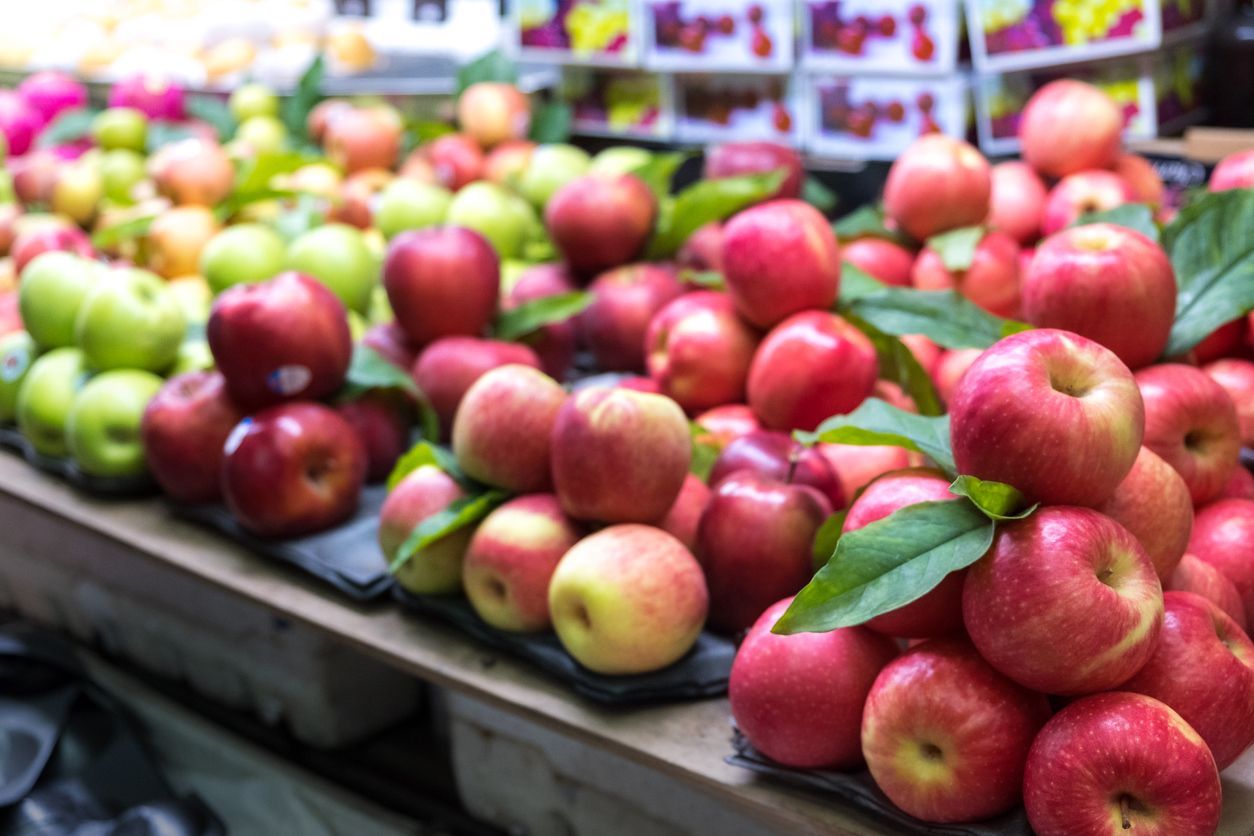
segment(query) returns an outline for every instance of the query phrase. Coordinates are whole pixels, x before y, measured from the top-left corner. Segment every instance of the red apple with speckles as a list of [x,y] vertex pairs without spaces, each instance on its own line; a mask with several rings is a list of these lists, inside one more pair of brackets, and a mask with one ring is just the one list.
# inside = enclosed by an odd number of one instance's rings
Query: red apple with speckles
[[1033,94],[1023,112],[1019,126],[1019,132],[1024,160],[1043,175],[1059,178],[1087,169],[1103,168],[1113,164],[1118,157],[1124,118],[1118,104],[1101,90],[1087,83],[1070,79],[1064,79],[1049,83]]
[[746,404],[727,404],[706,411],[696,417],[693,422],[705,431],[705,440],[721,448],[727,446],[731,441],[760,429],[761,425],[751,409]]
[[767,141],[735,141],[712,146],[706,152],[703,179],[719,179],[736,176],[767,173],[781,169],[787,172],[779,188],[770,198],[800,199],[805,172],[800,156],[792,147]]
[[987,223],[991,228],[1005,233],[1022,245],[1031,244],[1039,237],[1043,213],[1048,191],[1040,176],[1027,164],[1020,161],[1008,161],[993,166],[991,170],[991,187],[990,208]]
[[911,286],[911,273],[915,258],[914,254],[899,244],[885,239],[869,236],[840,244],[840,257],[845,261],[885,284],[897,286]]
[[673,535],[691,551],[695,551],[698,525],[712,495],[710,488],[695,475],[690,473],[686,477],[680,492],[671,508],[659,524],[661,529]]
[[1224,499],[1212,503],[1197,512],[1188,550],[1201,560],[1215,567],[1233,583],[1241,597],[1245,611],[1247,624],[1254,624],[1254,500],[1242,499]]
[[646,364],[646,337],[650,323],[660,310],[683,293],[683,289],[671,271],[659,265],[643,263],[622,266],[599,275],[587,288],[594,300],[578,317],[576,323],[580,337],[591,352],[599,369],[606,371],[644,371]]
[[1099,511],[1122,525],[1137,538],[1150,559],[1161,582],[1165,584],[1184,554],[1188,544],[1193,520],[1193,507],[1187,486],[1171,466],[1149,448],[1143,445],[1132,468],[1107,501],[1097,507]]
[[890,168],[884,191],[884,205],[887,216],[912,238],[922,241],[938,233],[983,222],[990,209],[991,173],[989,164],[980,152],[966,142],[934,132],[917,139],[899,155]]
[[1232,400],[1237,412],[1241,440],[1244,445],[1254,447],[1254,362],[1233,358],[1225,358],[1204,366],[1202,370],[1223,387]]
[[229,399],[221,373],[214,371],[202,371],[179,375],[169,379],[146,406],[141,427],[141,436],[148,469],[164,493],[177,502],[192,503],[213,502],[221,497],[221,474],[225,442],[245,414]]
[[1135,194],[1125,180],[1115,173],[1104,170],[1085,170],[1068,175],[1058,182],[1049,192],[1042,216],[1042,233],[1047,236],[1064,229],[1072,224],[1085,214],[1109,210],[1136,200]]
[[1020,303],[1019,248],[1015,240],[1005,233],[993,231],[986,234],[976,247],[970,266],[964,270],[947,270],[940,254],[930,247],[923,249],[913,264],[911,277],[914,287],[921,290],[936,290],[955,289],[972,302],[997,316],[1012,318],[1019,316]]
[[1241,596],[1233,582],[1217,568],[1191,554],[1186,553],[1181,559],[1166,586],[1168,590],[1193,593],[1207,599],[1225,613],[1243,630],[1247,630],[1247,621]]
[[852,501],[858,492],[876,478],[890,472],[910,467],[912,463],[910,452],[900,447],[871,445],[867,446],[820,443],[814,448],[826,459],[840,482],[845,498]]
[[667,304],[650,321],[645,339],[646,362],[650,376],[657,381],[661,392],[673,399],[690,414],[725,404],[743,401],[749,368],[758,344],[758,335],[737,316],[734,305],[725,293],[702,291],[683,295]]
[[477,380],[492,369],[512,364],[519,364],[539,369],[540,362],[531,349],[521,344],[467,337],[447,337],[435,341],[422,351],[413,367],[413,377],[418,387],[425,395],[439,418],[444,435],[451,433],[458,407],[466,393]]
[[787,433],[767,430],[755,430],[732,440],[725,446],[711,468],[708,482],[715,487],[724,479],[738,472],[749,471],[782,482],[810,486],[822,494],[834,510],[845,507],[848,498],[844,492],[839,478],[827,460],[814,448],[804,446],[790,437]]
[[491,244],[478,232],[458,226],[405,231],[395,236],[389,244],[382,271],[382,281],[397,322],[417,345],[425,345],[438,338],[457,335],[481,336],[496,313],[500,288],[499,259]]
[[[547,324],[521,340],[535,351],[546,373],[559,380],[563,379],[570,368],[576,350],[577,328],[574,318]],[[565,268],[557,264],[538,264],[526,270],[511,287],[502,304],[502,309],[507,311],[529,302],[574,291],[576,287]]]
[[979,357],[983,353],[983,349],[969,348],[944,350],[937,359],[931,374],[935,387],[943,402],[947,403],[951,401],[956,388],[964,373]]
[[591,275],[631,261],[639,256],[652,230],[657,210],[656,199],[646,184],[637,176],[593,173],[578,177],[561,187],[545,205],[544,220],[554,244],[572,270],[580,275]]

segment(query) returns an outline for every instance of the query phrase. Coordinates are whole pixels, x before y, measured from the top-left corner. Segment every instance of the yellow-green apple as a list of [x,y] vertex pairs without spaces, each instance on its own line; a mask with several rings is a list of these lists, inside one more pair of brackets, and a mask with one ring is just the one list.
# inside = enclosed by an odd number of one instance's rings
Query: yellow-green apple
[[[416,527],[427,518],[444,510],[454,501],[464,498],[465,492],[455,480],[433,465],[424,465],[411,472],[391,490],[380,511],[378,539],[385,561],[391,564],[402,545]],[[414,594],[433,595],[455,593],[461,589],[463,559],[475,529],[470,525],[428,544],[395,572],[395,579],[401,587]]]
[[709,471],[709,482],[713,487],[736,472],[749,471],[777,481],[812,487],[825,497],[833,510],[844,508],[848,499],[836,473],[826,458],[816,449],[802,445],[783,432],[758,429],[751,431],[727,442]]
[[549,608],[555,631],[564,648],[583,666],[597,673],[618,675],[647,672],[664,668],[683,657],[695,643],[707,617],[708,595],[701,569],[689,551],[676,538],[652,526],[637,524],[613,525],[579,541],[560,559],[549,586]]
[[989,666],[968,643],[958,638],[925,641],[888,663],[878,674],[866,698],[861,727],[862,752],[876,785],[903,811],[928,823],[976,822],[1008,811],[1021,801],[1023,768],[1034,738],[1050,715],[1046,698],[1017,685]]
[[495,315],[500,291],[499,258],[489,242],[477,232],[456,226],[402,232],[390,241],[383,269],[383,284],[398,323],[418,345],[426,345],[441,336],[481,336]]
[[395,178],[379,194],[373,217],[375,226],[389,239],[406,230],[435,226],[444,222],[453,195],[440,185],[420,182],[405,178]]
[[30,441],[36,452],[46,456],[61,457],[67,455],[66,434],[66,422],[75,396],[91,375],[81,350],[64,347],[51,350],[37,359],[32,365],[18,392],[16,404],[16,420],[19,431]]
[[735,439],[761,428],[760,422],[749,407],[744,404],[728,404],[705,411],[693,420],[704,432],[701,440],[720,448],[727,446]]
[[182,206],[172,208],[154,218],[146,237],[148,246],[147,267],[167,279],[198,273],[201,252],[219,230],[220,225],[210,209],[200,206]]
[[99,265],[71,252],[47,251],[34,258],[22,272],[19,290],[19,302],[23,323],[34,341],[43,349],[74,345],[74,326],[84,301],[99,280],[100,272]]
[[587,287],[593,301],[575,320],[579,336],[591,352],[599,369],[607,371],[640,371],[646,368],[646,339],[650,322],[659,311],[682,294],[683,290],[674,273],[666,267],[647,263],[620,266],[601,274]]
[[858,492],[878,477],[889,472],[910,467],[912,459],[908,450],[894,446],[866,446],[822,443],[814,447],[828,463],[841,485],[843,493],[847,500],[852,500]]
[[498,629],[517,632],[537,632],[550,627],[549,585],[560,559],[580,540],[582,532],[562,511],[556,497],[551,494],[530,494],[510,500],[493,511],[480,523],[466,550],[463,566],[463,589],[474,609],[485,622]]
[[610,522],[658,522],[664,517],[675,502],[687,474],[691,459],[691,443],[687,420],[675,402],[663,396],[624,389],[595,386],[578,391],[561,406],[552,432],[552,476],[564,512],[577,519]]
[[10,250],[13,260],[14,268],[20,276],[24,274],[27,266],[40,254],[51,251],[61,251],[74,254],[86,259],[92,258],[96,254],[90,241],[84,232],[76,227],[42,225],[18,230]]
[[587,174],[565,183],[545,205],[544,220],[551,239],[564,260],[576,274],[588,276],[631,261],[640,254],[652,230],[657,210],[656,199],[646,184],[634,175]]
[[215,294],[235,285],[257,283],[271,278],[283,270],[286,259],[286,248],[282,239],[271,227],[257,223],[243,223],[230,226],[220,231],[205,243],[198,259],[199,271]]
[[533,150],[526,168],[517,180],[516,187],[520,194],[538,210],[542,210],[557,191],[572,180],[585,174],[590,166],[591,159],[584,150],[568,144],[540,144]]
[[1119,523],[1137,538],[1153,565],[1160,581],[1166,584],[1186,550],[1193,522],[1193,506],[1187,486],[1171,466],[1149,448],[1142,446],[1132,468],[1107,501],[1097,506],[1097,510]]
[[97,165],[91,161],[81,159],[62,166],[55,180],[50,199],[50,207],[53,212],[66,217],[81,226],[89,226],[97,214],[103,194],[103,182]]
[[1233,582],[1217,568],[1191,554],[1185,553],[1165,587],[1169,590],[1194,593],[1207,599],[1227,615],[1243,630],[1247,629],[1247,621],[1241,596]]
[[233,430],[226,443],[222,471],[222,491],[225,502],[240,526],[258,537],[292,538],[323,530],[343,522],[355,513],[366,473],[366,453],[354,429],[330,407],[310,402],[293,402],[269,407],[244,420]]
[[187,324],[180,305],[160,278],[148,271],[132,268],[115,268],[107,273],[88,294],[79,309],[75,324],[75,341],[82,350],[89,366],[98,371],[122,368],[130,368],[161,372],[173,365],[186,332]]
[[970,266],[965,270],[950,270],[945,267],[941,255],[930,247],[923,249],[914,262],[911,274],[912,285],[921,290],[939,290],[954,289],[975,304],[997,316],[1014,318],[1020,314],[1020,249],[1014,239],[1001,231],[992,231],[984,235],[977,246]]
[[897,286],[911,286],[911,273],[915,257],[913,253],[901,245],[889,240],[873,236],[867,236],[840,244],[840,258],[885,284]]
[[413,420],[413,405],[407,396],[395,390],[368,390],[361,396],[337,405],[336,410],[359,436],[367,455],[367,483],[377,483],[386,479],[402,454],[409,448],[410,430]]
[[395,166],[401,149],[402,125],[375,109],[355,107],[336,113],[326,126],[322,141],[329,159],[349,174],[369,168],[390,169]]
[[[1111,224],[1101,223],[1066,229],[1043,240],[1022,279],[1023,316],[1035,326],[1067,330],[1095,340],[1114,352],[1133,371],[1153,362],[1162,355],[1174,320],[1177,288],[1174,272],[1166,253],[1156,243],[1135,230]],[[1112,305],[1127,313],[1127,318],[1109,316]]]
[[1043,234],[1049,236],[1066,228],[1087,213],[1109,210],[1137,199],[1131,188],[1118,174],[1104,170],[1086,170],[1067,175],[1049,191],[1043,212],[1041,225]]
[[1133,193],[1136,201],[1147,205],[1156,210],[1163,206],[1165,187],[1161,177],[1151,163],[1144,157],[1135,153],[1125,152],[1119,154],[1112,166],[1112,170],[1127,182]]
[[842,628],[822,633],[774,634],[771,629],[793,600],[787,597],[768,608],[753,625],[737,651],[729,680],[729,698],[733,722],[758,751],[784,766],[803,769],[849,769],[862,763],[861,729],[863,709],[868,694],[878,674],[898,653],[893,640],[860,627]]
[[1023,782],[1023,794],[1029,822],[1036,836],[1075,836],[1079,834],[1135,833],[1147,836],[1211,836],[1220,823],[1222,789],[1216,764],[1204,740],[1180,715],[1158,700],[1139,694],[1116,692],[1091,696],[1067,705],[1044,726],[1029,752]]
[[789,317],[768,333],[761,343],[752,363],[747,384],[747,402],[766,428],[784,430],[813,430],[825,419],[833,415],[848,413],[860,405],[871,392],[878,374],[878,362],[874,347],[866,336],[838,315],[822,311],[805,311]]
[[481,177],[485,161],[483,153],[477,142],[464,134],[454,134],[442,135],[413,152],[424,160],[434,174],[437,182],[452,191],[456,191]]
[[675,256],[676,263],[679,267],[699,272],[707,271],[722,272],[722,248],[723,226],[720,222],[712,221],[700,227],[690,235]]
[[208,342],[231,397],[248,411],[289,400],[322,398],[333,393],[343,385],[351,357],[352,346],[345,309],[337,297],[313,278],[296,272],[286,272],[264,283],[232,287],[215,301],[207,326]]
[[207,322],[213,299],[213,295],[206,281],[196,273],[171,279],[167,284],[168,291],[179,305],[189,326],[202,326]]
[[557,416],[567,396],[559,384],[532,365],[503,365],[483,374],[465,392],[452,426],[452,448],[463,471],[476,480],[516,493],[530,493],[550,489],[552,485],[550,465],[552,435]]
[[1162,364],[1141,369],[1135,376],[1145,405],[1145,428],[1144,443],[1173,467],[1185,481],[1195,505],[1202,505],[1218,496],[1239,464],[1240,438],[1239,420],[1231,397],[1216,381],[1199,369],[1179,364]]
[[230,159],[222,148],[215,143],[196,138],[188,138],[162,146],[148,160],[149,171],[160,193],[168,197],[177,205],[192,204],[213,207],[229,195],[233,186],[235,171]]
[[421,352],[412,367],[413,378],[436,412],[444,434],[451,434],[459,406],[465,394],[477,380],[492,369],[511,364],[529,366],[539,370],[540,364],[532,349],[520,344],[467,337],[444,337],[433,342]]
[[419,352],[417,347],[413,345],[408,336],[394,321],[371,326],[360,339],[362,344],[368,346],[393,365],[407,372],[412,370]]
[[823,215],[810,205],[798,200],[774,200],[744,211],[733,217],[724,227],[721,258],[728,291],[739,313],[752,324],[761,328],[773,327],[791,315],[802,311],[829,308],[838,294],[840,279],[840,251],[835,236]]
[[983,352],[983,349],[971,348],[943,350],[936,361],[931,374],[937,392],[945,403],[951,402],[958,384],[965,372]]
[[734,635],[752,625],[767,607],[782,597],[795,594],[813,575],[812,551],[815,533],[832,512],[832,505],[819,491],[808,485],[783,481],[749,470],[739,470],[718,481],[698,525],[696,555],[704,570],[710,598],[709,624],[716,630]]
[[95,115],[90,124],[90,134],[95,144],[106,151],[121,149],[137,152],[143,152],[146,146],[148,123],[147,117],[142,111],[128,107],[110,107]]
[[800,199],[802,191],[802,185],[805,173],[802,161],[796,150],[786,145],[767,141],[733,141],[710,146],[705,153],[703,177],[710,180],[754,174],[764,174],[782,169],[786,172],[785,177],[776,191],[770,198]]
[[1049,506],[1023,520],[999,526],[992,549],[968,569],[963,591],[963,620],[971,639],[983,657],[1003,674],[1032,689],[1063,696],[1114,689],[1138,671],[1152,652],[1161,626],[1163,609],[1161,585],[1147,556],[1133,535],[1117,523],[1092,509],[1069,506]]
[[171,377],[151,399],[144,412],[141,427],[142,440],[149,469],[161,490],[178,503],[201,503],[215,501],[221,497],[221,475],[226,441],[235,427],[244,417],[243,412],[228,396],[221,373],[203,370]]
[[527,140],[508,140],[496,146],[485,156],[482,173],[485,180],[498,184],[513,187],[527,167],[537,144]]
[[1245,611],[1247,624],[1254,624],[1254,500],[1242,499],[1224,499],[1210,504],[1197,513],[1188,551],[1219,570],[1233,583],[1241,597]]
[[196,371],[214,370],[215,366],[213,357],[207,341],[202,338],[191,338],[184,341],[180,346],[174,363],[163,373],[167,376],[171,376]]
[[335,293],[348,308],[364,314],[369,312],[372,293],[378,282],[379,274],[378,260],[360,230],[343,224],[327,224],[306,232],[289,245],[287,255],[287,268],[312,276]]
[[[910,468],[885,474],[870,482],[860,496],[853,501],[842,524],[842,534],[852,532],[888,516],[905,507],[924,502],[954,501],[958,499],[949,490],[950,480],[940,471],[924,468]],[[933,589],[909,604],[871,619],[865,626],[882,633],[903,638],[925,638],[938,637],[960,632],[963,625],[962,600],[965,571],[951,572]]]
[[1254,148],[1231,153],[1220,160],[1213,170],[1208,182],[1208,189],[1213,192],[1254,187]]
[[700,478],[691,473],[686,476],[682,487],[673,505],[659,524],[660,528],[676,537],[691,551],[695,552],[699,522],[712,496],[710,489]]
[[146,406],[162,387],[162,379],[153,373],[134,369],[116,369],[93,376],[76,395],[66,420],[66,443],[68,451],[81,471],[90,475],[116,477],[140,475],[145,471],[145,452],[141,437],[141,425]]
[[115,204],[128,206],[136,203],[136,188],[146,177],[146,162],[144,157],[137,152],[125,149],[105,151],[101,158],[100,167],[104,197]]
[[288,132],[283,122],[274,115],[259,114],[247,118],[239,123],[233,139],[253,154],[277,154],[283,151],[288,141]]
[[743,401],[748,373],[758,342],[758,334],[737,316],[735,307],[726,294],[710,291],[702,291],[683,295],[667,304],[650,321],[645,339],[646,361],[650,376],[658,382],[659,389],[691,414],[721,405]]
[[1244,445],[1254,447],[1254,362],[1237,358],[1225,358],[1206,365],[1202,370],[1222,386],[1228,393],[1237,411],[1241,440]]
[[1039,237],[1042,217],[1047,195],[1046,186],[1030,165],[1021,161],[1013,160],[994,165],[991,170],[991,185],[990,208],[986,222],[989,227],[1006,234],[1022,245],[1031,244]]
[[251,117],[261,115],[276,116],[279,112],[279,105],[277,96],[273,90],[259,83],[254,82],[241,85],[232,92],[228,100],[228,106],[233,117],[238,121],[242,121]]
[[1012,484],[1032,502],[1095,507],[1108,500],[1130,470],[1140,450],[1146,414],[1134,377],[1113,352],[1086,338],[1056,329],[1040,329],[1011,335],[988,348],[963,374],[950,401],[951,439],[957,469],[961,473]]
[[1019,129],[1023,157],[1034,169],[1045,176],[1059,178],[1087,169],[1104,168],[1114,163],[1120,150],[1120,139],[1124,121],[1122,110],[1105,92],[1087,83],[1070,79],[1062,79],[1045,85],[1033,94],[1022,114]]
[[509,83],[485,81],[472,84],[461,93],[457,103],[457,120],[461,129],[486,150],[506,141],[524,139],[529,131],[531,118],[530,103],[526,95]]
[[1164,618],[1162,631],[1152,656],[1136,675],[1121,687],[1125,690],[1153,697],[1175,710],[1206,742],[1220,771],[1230,765],[1254,742],[1254,645],[1236,622],[1206,598],[1189,592],[1170,591],[1164,594]]
[[520,257],[524,243],[540,223],[529,203],[504,187],[491,182],[479,181],[465,186],[455,194],[447,208],[445,222],[451,225],[475,230],[484,236],[504,260]]
[[886,214],[902,230],[916,240],[922,241],[940,232],[981,223],[987,217],[990,205],[991,173],[987,160],[972,146],[962,140],[935,133],[918,138],[899,155],[890,168],[884,190],[884,206]]
[[[573,318],[548,324],[522,339],[537,355],[545,372],[558,380],[563,379],[570,368],[575,354],[577,337],[577,326]],[[573,281],[563,266],[556,264],[537,264],[525,270],[512,285],[502,303],[502,310],[511,310],[523,304],[543,298],[570,292],[575,289]]]
[[632,173],[653,159],[652,152],[638,146],[618,145],[604,148],[594,155],[589,166],[589,171],[614,174]]
[[40,353],[38,346],[26,331],[15,331],[0,337],[0,423],[9,424],[15,420],[18,393],[32,365]]

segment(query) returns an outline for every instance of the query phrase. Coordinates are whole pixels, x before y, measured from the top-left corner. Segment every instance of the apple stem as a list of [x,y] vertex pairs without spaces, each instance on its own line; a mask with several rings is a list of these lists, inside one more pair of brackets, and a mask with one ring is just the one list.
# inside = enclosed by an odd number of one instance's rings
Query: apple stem
[[784,482],[792,485],[799,462],[801,452],[797,449],[793,449],[789,455],[789,466]]
[[1120,801],[1120,808],[1122,829],[1127,830],[1132,829],[1132,823],[1129,817],[1130,809],[1130,799],[1126,794],[1121,796]]

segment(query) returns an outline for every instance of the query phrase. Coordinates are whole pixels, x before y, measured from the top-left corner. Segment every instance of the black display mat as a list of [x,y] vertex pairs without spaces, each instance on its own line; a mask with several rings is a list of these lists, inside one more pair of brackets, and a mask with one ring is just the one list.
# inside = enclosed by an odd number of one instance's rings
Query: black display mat
[[63,478],[77,488],[96,497],[125,499],[144,498],[156,495],[160,492],[149,474],[129,477],[111,477],[97,476],[85,473],[70,459],[42,455],[36,451],[30,441],[12,425],[0,426],[0,449],[5,449],[20,456],[35,469]]

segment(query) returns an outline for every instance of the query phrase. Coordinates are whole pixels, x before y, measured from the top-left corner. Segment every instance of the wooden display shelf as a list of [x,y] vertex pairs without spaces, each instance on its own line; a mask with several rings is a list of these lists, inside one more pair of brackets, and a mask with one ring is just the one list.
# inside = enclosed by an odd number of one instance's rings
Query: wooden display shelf
[[[214,586],[266,606],[280,616],[311,625],[396,668],[431,683],[480,700],[530,722],[630,760],[707,795],[774,832],[793,834],[820,833],[830,836],[870,836],[885,832],[859,815],[816,796],[783,788],[723,762],[729,752],[730,716],[726,698],[615,710],[584,701],[530,668],[481,645],[446,626],[409,615],[389,601],[359,605],[292,569],[268,561],[217,535],[172,517],[159,500],[115,501],[88,498],[55,477],[40,473],[15,456],[0,455],[0,530],[13,548],[69,550],[92,559],[107,560],[120,549],[175,568]],[[1254,832],[1254,756],[1249,755],[1225,773],[1225,836],[1248,836]],[[194,607],[195,601],[170,603]]]

